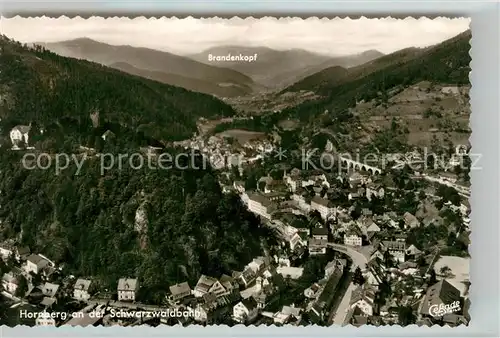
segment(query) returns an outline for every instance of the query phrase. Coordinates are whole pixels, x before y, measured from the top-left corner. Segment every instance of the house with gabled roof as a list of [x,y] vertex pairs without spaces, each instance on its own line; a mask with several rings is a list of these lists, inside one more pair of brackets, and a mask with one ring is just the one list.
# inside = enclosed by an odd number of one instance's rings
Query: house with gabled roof
[[358,307],[362,312],[368,316],[372,316],[374,312],[374,308],[375,292],[371,287],[365,286],[360,286],[351,293],[350,308]]
[[385,193],[384,187],[379,184],[371,183],[366,185],[366,197],[370,202],[374,197],[377,198],[383,198]]
[[378,258],[374,258],[368,262],[367,267],[367,271],[364,275],[367,284],[372,286],[376,291],[386,278],[386,267],[382,264],[382,260]]
[[219,279],[219,281],[225,289],[228,294],[232,294],[237,292],[239,289],[239,285],[235,279],[233,277],[223,274]]
[[322,286],[320,284],[316,283],[315,283],[311,285],[311,286],[304,290],[304,296],[311,299],[315,299],[318,297],[322,290]]
[[118,300],[121,301],[132,301],[132,302],[136,300],[137,293],[139,289],[139,284],[137,279],[133,278],[120,278],[118,282],[117,293],[118,291]]
[[8,272],[10,273],[4,273],[1,280],[1,284],[3,288],[3,290],[13,296],[15,295],[19,285],[19,282],[18,275],[12,272]]
[[203,275],[201,275],[193,291],[193,295],[196,297],[201,297],[205,294],[209,293],[212,286],[219,281],[215,278],[209,276]]
[[322,239],[310,238],[308,242],[308,246],[309,254],[312,255],[317,255],[326,254],[326,250],[328,242],[327,240]]
[[246,266],[252,269],[256,274],[259,274],[265,270],[270,265],[271,261],[269,257],[265,257],[261,256],[255,258]]
[[104,141],[109,140],[115,136],[115,135],[111,130],[107,130],[106,133],[105,131],[101,137]]
[[[316,196],[312,197],[311,202],[311,210],[315,210],[319,212],[322,218],[322,219],[326,220],[330,218],[334,218],[335,216],[335,208],[334,206],[329,200],[316,195]],[[318,189],[321,190],[321,188]]]
[[87,301],[90,299],[91,295],[91,289],[92,281],[88,279],[78,278],[74,286],[73,294],[73,298],[79,301]]
[[183,299],[191,295],[192,292],[190,287],[188,283],[187,282],[183,282],[171,286],[169,287],[170,293],[170,299],[175,302]]
[[329,230],[328,228],[324,227],[316,227],[318,228],[313,228],[311,231],[312,238],[318,240],[328,240]]
[[401,262],[405,262],[406,247],[406,243],[404,241],[400,241],[396,240],[397,241],[382,241],[381,245],[382,245],[383,249],[389,251],[389,252],[397,261]]
[[362,235],[361,230],[356,226],[352,226],[352,225],[347,228],[347,229],[344,234],[344,243],[345,245],[354,246],[362,246]]
[[344,271],[344,270],[347,265],[347,259],[336,258],[335,259],[327,263],[325,267],[325,273],[324,278],[328,278],[332,275],[338,270],[340,271]]
[[59,290],[59,286],[60,285],[47,282],[40,288],[41,290],[43,295],[48,297],[55,298]]
[[404,221],[406,229],[407,228],[414,228],[420,226],[420,223],[416,217],[412,214],[408,212],[406,212],[403,216]]
[[0,244],[0,258],[5,260],[12,256],[15,251],[15,246],[13,242],[11,241],[6,241]]
[[208,292],[215,295],[217,298],[225,296],[229,294],[229,293],[218,279],[212,285],[209,290]]
[[[419,306],[418,311],[420,315],[434,317],[432,311],[432,307],[438,307],[442,304],[443,305],[451,305],[455,303],[461,304],[462,300],[459,290],[445,279],[443,279],[428,288],[426,294],[422,300]],[[464,311],[461,309],[456,309],[458,310],[452,314],[461,315]]]
[[344,317],[344,321],[343,325],[352,325],[355,327],[359,327],[365,325],[367,325],[369,321],[367,315],[357,306],[353,307],[355,308],[350,308],[345,318]]
[[299,324],[302,318],[301,311],[303,310],[300,308],[296,308],[292,306],[283,306],[282,310],[278,312],[273,314],[273,319],[275,324],[279,324],[284,325],[284,324],[297,325]]
[[11,129],[10,133],[10,137],[12,144],[14,148],[18,148],[20,144],[28,145],[29,137],[29,133],[31,129],[31,121],[28,126],[24,125],[18,125]]
[[422,251],[417,248],[412,244],[406,250],[406,255],[410,257],[416,257],[422,254]]
[[240,283],[246,288],[247,287],[254,282],[255,282],[257,276],[255,272],[250,267],[246,267],[241,273],[239,273],[237,278]]
[[384,256],[382,252],[378,249],[377,249],[371,254],[370,259],[370,261],[376,258],[383,260],[384,258]]
[[258,305],[256,301],[252,296],[248,298],[243,300],[236,304],[233,308],[233,313],[232,317],[234,321],[244,324],[248,324],[252,322],[257,318],[258,314]]
[[31,272],[37,274],[41,273],[43,269],[49,265],[49,261],[46,259],[37,254],[31,254],[31,255],[27,257],[26,265],[23,266],[24,270],[29,274]]
[[25,246],[26,247],[17,247],[16,250],[15,257],[17,261],[23,261],[27,259],[31,253],[31,251],[29,247]]
[[273,202],[264,196],[256,193],[251,193],[253,194],[248,194],[248,209],[252,212],[258,215],[267,219],[271,219],[271,214],[276,208]]

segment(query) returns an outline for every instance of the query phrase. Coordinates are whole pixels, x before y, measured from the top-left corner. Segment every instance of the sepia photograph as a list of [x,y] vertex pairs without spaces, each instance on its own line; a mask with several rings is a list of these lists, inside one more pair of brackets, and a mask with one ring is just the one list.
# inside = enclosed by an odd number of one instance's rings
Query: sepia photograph
[[1,17],[0,56],[0,326],[149,326],[172,325],[339,326],[386,325],[469,326],[470,175],[472,170],[481,170],[481,155],[470,153],[470,18],[273,18],[183,18],[25,17]]

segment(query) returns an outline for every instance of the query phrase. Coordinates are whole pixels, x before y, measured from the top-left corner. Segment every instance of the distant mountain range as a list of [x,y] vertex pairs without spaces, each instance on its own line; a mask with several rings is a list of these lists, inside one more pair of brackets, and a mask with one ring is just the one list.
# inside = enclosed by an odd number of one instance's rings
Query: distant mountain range
[[191,59],[166,52],[145,48],[140,48],[128,46],[115,46],[99,42],[86,38],[80,38],[73,40],[51,43],[36,42],[36,43],[62,56],[88,60],[119,69],[126,72],[195,91],[223,97],[229,97],[250,94],[257,86],[251,78],[234,70],[201,63]]
[[[85,38],[52,43],[35,43],[63,56],[84,59],[112,67],[131,74],[196,91],[222,97],[232,97],[243,96],[269,89],[283,88],[317,72],[332,66],[353,67],[373,60],[382,56],[380,52],[372,50],[359,54],[347,56],[335,57],[314,53],[299,49],[280,51],[264,47],[221,46],[212,48],[197,54],[186,56],[181,56],[166,52],[151,49],[128,46],[115,46]],[[257,59],[252,62],[232,61],[208,61],[209,53],[215,56],[238,55],[257,55]]]
[[[286,87],[307,76],[324,69],[332,66],[353,67],[373,60],[385,54],[372,50],[360,54],[335,57],[315,53],[300,49],[293,49],[284,51],[280,51],[264,47],[221,46],[217,46],[206,50],[200,53],[188,56],[197,61],[213,65],[229,68],[244,74],[250,77],[256,82],[272,89],[282,87]],[[209,61],[209,54],[215,56],[240,55],[257,56],[256,60],[252,62],[230,61]]]
[[393,65],[400,65],[424,53],[426,49],[414,48],[408,48],[390,54],[379,57],[353,67],[349,68],[338,66],[324,67],[320,70],[296,82],[292,85],[283,90],[283,92],[290,91],[296,91],[305,90],[312,91],[316,93],[321,93],[326,88],[339,84],[344,81],[351,81],[362,77],[380,69]]

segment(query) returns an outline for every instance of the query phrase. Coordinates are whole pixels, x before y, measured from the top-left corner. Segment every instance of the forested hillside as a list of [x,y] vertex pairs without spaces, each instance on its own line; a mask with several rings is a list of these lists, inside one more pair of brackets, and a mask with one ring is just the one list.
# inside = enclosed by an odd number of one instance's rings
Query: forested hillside
[[[171,85],[182,87],[194,91],[225,97],[237,96],[251,93],[255,84],[251,78],[237,71],[226,68],[222,65],[218,66],[195,61],[189,58],[157,50],[128,46],[115,46],[85,38],[79,38],[73,40],[50,43],[39,43],[59,55],[92,61],[136,75],[152,79]],[[124,63],[129,66],[123,67]]]
[[[202,272],[216,277],[242,267],[262,252],[266,239],[273,238],[260,227],[260,221],[247,211],[237,196],[222,194],[215,174],[206,163],[202,166],[200,157],[186,159],[187,169],[166,169],[151,167],[146,160],[141,168],[131,167],[128,159],[101,173],[101,158],[88,153],[79,172],[74,162],[57,175],[53,168],[27,170],[22,160],[24,153],[55,155],[62,152],[82,160],[81,146],[94,147],[96,151],[116,155],[138,153],[143,145],[161,145],[161,141],[187,138],[196,130],[195,122],[198,117],[228,116],[234,113],[229,106],[212,97],[133,76],[89,62],[61,57],[42,49],[29,49],[2,37],[0,59],[2,135],[5,143],[0,149],[0,241],[15,238],[19,245],[28,245],[32,251],[46,255],[76,276],[94,276],[104,288],[113,287],[119,277],[140,277],[145,297],[158,301],[165,295],[169,285],[184,281],[194,284]],[[36,149],[11,151],[8,132],[14,124],[31,122],[39,128],[32,128],[29,145]],[[116,134],[114,138],[103,141],[101,134],[109,128]],[[89,114],[99,111],[99,126],[93,125]],[[174,158],[179,152],[175,149],[163,149]]]
[[153,138],[160,140],[175,140],[188,138],[196,129],[196,120],[200,117],[230,116],[235,113],[231,107],[209,95],[194,92],[131,75],[91,62],[62,57],[40,47],[29,48],[2,36],[0,40],[1,53],[0,58],[0,93],[2,100],[0,115],[4,127],[8,128],[20,123],[27,125],[30,121],[46,128],[56,125],[77,127],[82,131],[90,127],[89,114],[99,110],[101,124],[108,122],[132,130],[138,129]]
[[[437,83],[452,84],[464,84],[469,83],[470,44],[471,32],[467,31],[421,53],[403,53],[399,52],[395,55],[388,55],[374,61],[375,65],[355,67],[346,74],[342,72],[332,81],[326,81],[320,72],[315,76],[318,80],[315,84],[311,78],[306,79],[309,88],[314,88],[317,93],[322,95],[323,99],[307,102],[284,111],[284,115],[297,117],[303,120],[308,120],[328,109],[330,113],[342,114],[347,108],[355,106],[356,101],[363,100],[367,101],[376,97],[380,92],[384,92],[398,85],[409,85],[425,80]],[[298,84],[286,90],[301,89]],[[390,62],[384,62],[385,58]],[[328,68],[325,72],[331,72]]]
[[[75,176],[75,166],[56,176],[53,170],[26,170],[21,165],[21,153],[2,151],[0,181],[0,218],[2,222],[2,238],[17,237],[22,244],[30,246],[34,251],[43,253],[57,262],[62,262],[71,273],[81,276],[97,276],[104,285],[112,285],[121,276],[139,276],[147,289],[168,290],[168,285],[186,280],[195,283],[201,272],[216,276],[240,268],[261,252],[261,240],[273,237],[266,234],[255,217],[248,212],[236,195],[223,195],[213,173],[208,170],[191,169],[187,170],[134,169],[126,165],[121,169],[115,168],[101,175],[99,159],[88,159],[80,172]],[[145,216],[143,220],[136,220],[137,210]]]

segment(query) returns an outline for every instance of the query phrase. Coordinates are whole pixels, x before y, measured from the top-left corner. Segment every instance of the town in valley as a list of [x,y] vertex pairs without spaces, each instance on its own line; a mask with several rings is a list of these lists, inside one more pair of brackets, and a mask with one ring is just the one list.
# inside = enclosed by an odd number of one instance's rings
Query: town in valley
[[[274,67],[271,53],[287,53],[258,47],[240,52],[255,53],[255,61],[243,65],[218,63],[216,68],[201,54],[182,56],[123,45],[116,47],[82,37],[72,41],[28,44],[17,42],[13,20],[0,41],[0,123],[2,164],[0,168],[0,325],[56,326],[263,325],[340,325],[447,325],[452,327],[469,324],[470,173],[481,159],[470,153],[468,58],[470,31],[465,29],[426,48],[397,48],[391,54],[374,51],[337,58],[315,54],[318,63],[268,74],[258,67]],[[137,168],[131,161],[124,168],[101,165],[104,157],[120,153],[139,154],[157,165],[165,153],[208,163],[199,168]],[[37,168],[40,153],[52,160],[62,153],[86,159],[81,168],[68,165],[61,172]],[[161,64],[160,55],[184,70],[185,76],[145,67],[146,62]],[[198,79],[188,72],[195,67],[206,78]],[[219,55],[237,53],[225,45]],[[217,47],[204,52],[217,55]]]

